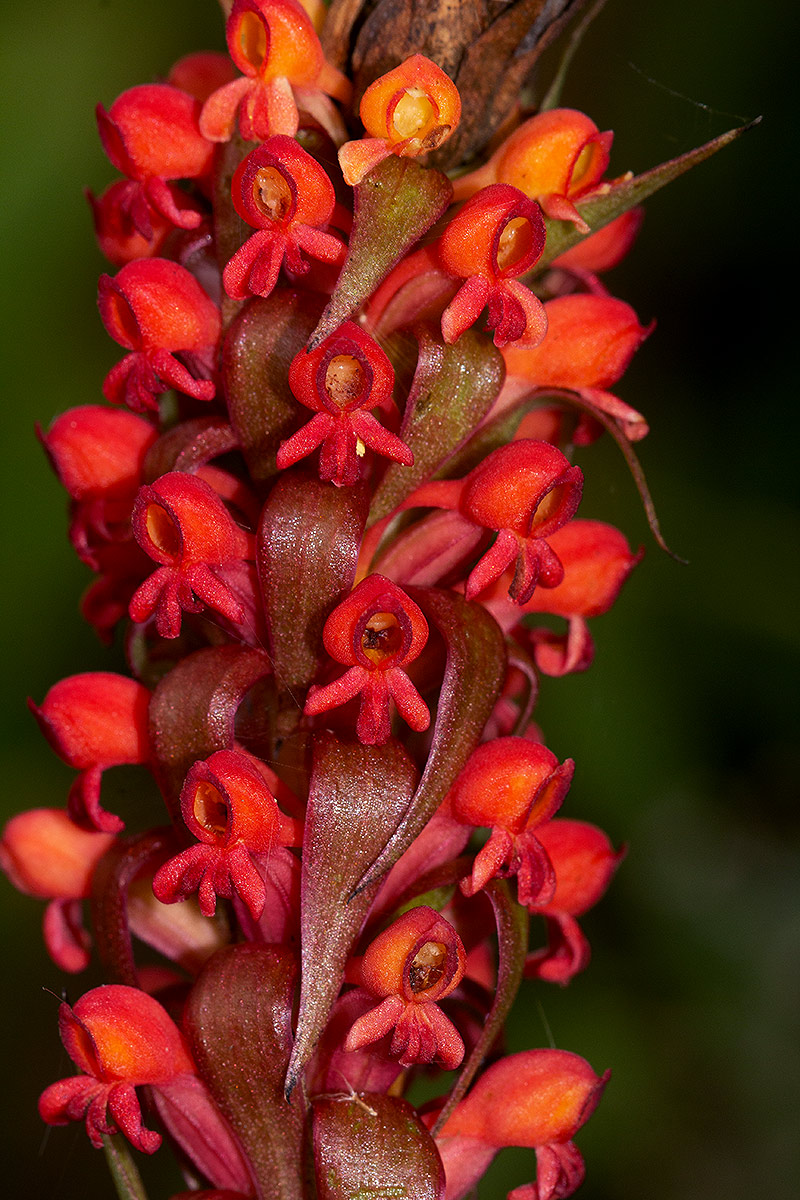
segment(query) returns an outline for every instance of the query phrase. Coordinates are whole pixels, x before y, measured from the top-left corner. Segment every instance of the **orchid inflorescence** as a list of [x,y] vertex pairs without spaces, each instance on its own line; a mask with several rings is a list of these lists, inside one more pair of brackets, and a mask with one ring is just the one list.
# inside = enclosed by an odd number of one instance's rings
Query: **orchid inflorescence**
[[[97,300],[105,330],[127,352],[102,385],[107,405],[89,404],[58,417],[40,438],[70,499],[70,541],[94,574],[82,612],[106,642],[122,624],[130,675],[86,671],[56,682],[32,710],[54,752],[76,772],[66,809],[37,808],[11,819],[0,843],[0,863],[19,890],[46,901],[44,942],[63,971],[83,971],[93,946],[112,981],[60,1006],[60,1036],[79,1073],[45,1089],[39,1111],[50,1125],[83,1119],[92,1144],[157,1151],[165,1135],[189,1169],[186,1195],[291,1200],[376,1194],[455,1199],[468,1195],[502,1146],[534,1148],[537,1180],[512,1191],[513,1200],[552,1200],[572,1194],[585,1170],[573,1137],[597,1105],[608,1078],[574,1053],[552,1048],[504,1054],[502,1026],[523,977],[565,985],[589,963],[589,944],[577,920],[604,894],[622,857],[603,830],[573,817],[567,802],[574,764],[550,751],[532,717],[541,679],[588,669],[595,651],[587,622],[608,611],[640,556],[615,527],[577,515],[585,482],[572,450],[609,435],[635,464],[631,444],[648,433],[644,418],[611,392],[649,329],[599,278],[628,251],[642,217],[628,176],[606,180],[612,137],[581,112],[557,107],[510,119],[483,162],[448,176],[447,144],[460,125],[460,91],[439,65],[417,52],[362,87],[357,109],[350,81],[326,58],[318,32],[323,6],[290,0],[234,0],[225,26],[230,56],[204,52],[180,60],[161,83],[132,88],[96,114],[103,148],[123,177],[92,203],[99,244],[117,273],[101,276]],[[153,775],[167,809],[155,830],[103,807],[104,774],[123,764]],[[418,1073],[441,1080],[436,1100],[413,1106]],[[139,963],[143,942],[160,965]]]

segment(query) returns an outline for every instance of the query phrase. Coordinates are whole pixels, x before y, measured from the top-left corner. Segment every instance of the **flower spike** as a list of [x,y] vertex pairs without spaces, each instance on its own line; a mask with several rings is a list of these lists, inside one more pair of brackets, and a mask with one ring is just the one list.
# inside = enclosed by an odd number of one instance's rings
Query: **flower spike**
[[214,916],[217,895],[229,898],[235,893],[246,905],[255,921],[261,916],[267,897],[267,887],[257,865],[262,859],[268,870],[269,859],[287,845],[299,845],[302,841],[302,825],[283,815],[263,776],[248,756],[234,751],[218,751],[204,761],[197,761],[190,770],[181,793],[181,810],[185,825],[199,842],[162,865],[154,877],[153,890],[158,900],[166,904],[185,899],[199,889],[200,910],[206,917]]
[[335,206],[334,190],[322,167],[292,138],[277,134],[248,155],[237,168],[232,184],[233,203],[239,215],[259,231],[251,236],[231,258],[223,274],[223,284],[228,295],[241,301],[251,295],[270,296],[283,262],[293,274],[306,274],[310,268],[304,254],[328,263],[340,263],[347,250],[338,238],[322,229],[330,222]]
[[399,587],[383,576],[375,574],[363,580],[329,616],[323,629],[323,641],[328,654],[336,661],[351,667],[344,675],[328,685],[310,687],[304,711],[308,715],[315,715],[344,704],[360,694],[361,702],[356,727],[357,736],[364,745],[383,744],[390,735],[389,702],[393,700],[405,721],[418,732],[426,729],[430,722],[429,710],[404,670],[421,652],[427,641],[428,627],[421,610]]
[[364,93],[360,106],[360,116],[368,138],[348,142],[339,149],[339,160],[346,183],[354,187],[376,165],[391,154],[407,157],[426,153],[442,145],[457,128],[461,113],[461,102],[457,88],[448,77],[434,62],[422,55],[415,54],[371,84]]
[[131,620],[143,623],[155,613],[157,631],[164,638],[175,638],[180,634],[182,612],[199,613],[207,606],[235,624],[244,620],[245,609],[223,576],[223,568],[254,557],[253,538],[236,524],[218,494],[202,478],[181,472],[171,472],[139,490],[133,511],[132,524],[135,537],[141,548],[160,566],[136,591],[129,605]]
[[157,409],[157,396],[172,387],[198,399],[211,400],[217,389],[209,377],[198,378],[174,356],[176,352],[190,355],[198,370],[210,376],[220,330],[219,310],[190,272],[178,264],[158,257],[129,262],[115,277],[101,276],[98,288],[98,304],[105,329],[114,340],[131,352],[107,374],[102,392],[111,403],[124,403],[134,410]]
[[353,485],[360,476],[360,458],[368,448],[405,465],[413,464],[413,454],[402,440],[379,423],[370,409],[390,406],[394,372],[387,356],[374,340],[353,322],[348,321],[310,353],[301,350],[289,368],[289,384],[297,399],[319,415],[281,444],[277,456],[277,468],[285,469],[320,447],[320,478],[339,487]]
[[463,1041],[452,1023],[440,1010],[437,1003],[456,988],[464,975],[466,956],[461,940],[452,926],[432,908],[423,905],[410,909],[371,943],[360,963],[360,979],[366,989],[383,1002],[354,1021],[344,1044],[344,1050],[353,1051],[372,1043],[394,1029],[390,1053],[405,1067],[418,1063],[440,1062],[446,1069],[454,1069],[461,1062],[464,1052]]
[[476,857],[471,875],[460,884],[465,895],[473,895],[495,877],[517,876],[520,903],[527,905],[545,903],[551,899],[556,885],[552,864],[538,837],[538,828],[548,822],[561,805],[571,782],[574,766],[571,759],[559,764],[554,754],[543,745],[518,737],[501,737],[482,744],[474,751],[448,796],[448,810],[462,824],[491,827],[492,835]]
[[488,304],[488,328],[495,330],[494,339],[498,348],[519,340],[528,345],[537,345],[545,335],[547,323],[543,304],[516,277],[530,270],[544,251],[546,232],[539,206],[517,189],[504,184],[494,184],[472,197],[446,228],[438,245],[439,257],[447,272],[465,280],[442,316],[442,333],[446,343],[453,343],[477,318]]

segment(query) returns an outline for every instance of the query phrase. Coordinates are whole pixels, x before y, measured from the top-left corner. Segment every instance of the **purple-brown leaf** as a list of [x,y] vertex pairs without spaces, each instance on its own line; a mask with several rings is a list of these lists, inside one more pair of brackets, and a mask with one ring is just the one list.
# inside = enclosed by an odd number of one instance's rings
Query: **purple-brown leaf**
[[[276,679],[281,690],[303,691],[316,675],[322,646],[322,629],[328,614],[353,584],[369,498],[365,485],[342,488],[291,473],[279,480],[265,504],[258,533],[257,560]],[[302,699],[298,696],[295,707],[302,708]]]
[[353,897],[351,893],[366,869],[380,853],[410,803],[419,773],[399,742],[392,740],[379,747],[341,741],[328,731],[314,736],[313,763],[304,838],[301,902],[302,979],[297,1034],[287,1080],[287,1092],[291,1092],[316,1045],[341,986],[345,966],[379,886],[379,880]]
[[294,955],[284,946],[250,944],[230,946],[214,955],[201,974],[187,1001],[184,1025],[198,1069],[243,1149],[256,1182],[258,1200],[302,1200],[301,1146],[303,1117],[299,1094],[290,1105],[283,1096],[283,1083],[291,1046],[291,1017],[296,967]]
[[275,459],[280,442],[294,432],[306,412],[295,398],[288,385],[288,368],[293,358],[300,352],[319,318],[322,302],[310,293],[278,289],[266,299],[258,298],[250,301],[241,311],[229,330],[224,343],[222,374],[231,421],[242,448],[251,476],[256,484],[264,484],[274,477],[277,469]]
[[396,508],[413,490],[432,476],[464,443],[489,410],[502,387],[505,371],[503,357],[487,336],[475,330],[468,330],[451,346],[444,345],[439,336],[424,328],[417,331],[419,356],[399,435],[414,453],[413,466],[389,465],[375,492],[370,511],[370,522],[378,520]]
[[403,1099],[379,1093],[319,1097],[313,1101],[313,1148],[318,1200],[365,1200],[369,1198],[407,1197],[416,1200],[441,1200],[445,1193],[444,1170],[435,1143],[411,1105]]
[[219,750],[232,748],[234,740],[234,723],[237,709],[250,688],[271,672],[268,656],[258,650],[232,645],[201,649],[182,660],[157,685],[150,703],[149,714],[150,741],[153,753],[153,770],[173,819],[181,827],[179,796],[186,774],[193,763]]

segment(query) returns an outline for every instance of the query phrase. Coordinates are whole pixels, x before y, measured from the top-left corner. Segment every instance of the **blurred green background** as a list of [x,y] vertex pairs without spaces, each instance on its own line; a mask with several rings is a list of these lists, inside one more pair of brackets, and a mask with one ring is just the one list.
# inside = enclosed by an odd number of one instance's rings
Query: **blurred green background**
[[[648,415],[653,431],[640,450],[667,538],[691,564],[683,568],[654,548],[622,460],[603,443],[580,455],[588,479],[583,513],[614,521],[648,552],[611,614],[594,622],[597,661],[587,675],[545,682],[539,717],[551,748],[578,763],[565,814],[594,820],[631,849],[607,899],[585,922],[595,951],[591,969],[565,990],[526,985],[508,1035],[512,1049],[554,1043],[584,1054],[599,1071],[611,1065],[614,1078],[596,1115],[579,1140],[590,1165],[583,1200],[742,1200],[756,1195],[785,1200],[797,1196],[800,1087],[796,780],[800,774],[792,703],[797,664],[796,351],[790,363],[787,338],[794,332],[790,171],[796,143],[795,6],[680,0],[668,6],[610,0],[575,61],[564,100],[617,132],[611,169],[640,171],[763,112],[763,126],[650,201],[639,245],[609,280],[612,290],[659,324],[620,386],[622,397]],[[118,666],[117,651],[106,652],[77,616],[77,599],[89,579],[66,543],[64,498],[32,434],[62,409],[100,400],[100,380],[118,355],[96,315],[96,279],[105,266],[94,244],[83,187],[100,191],[113,176],[97,140],[92,108],[134,84],[155,79],[188,50],[223,46],[222,22],[212,0],[51,0],[47,6],[17,5],[4,11],[0,77],[3,105],[2,149],[4,468],[2,819],[26,807],[62,804],[72,775],[44,745],[24,704],[67,673]],[[103,1163],[77,1127],[43,1133],[34,1109],[41,1088],[70,1071],[56,1034],[56,999],[64,981],[40,948],[41,905],[18,895],[2,880],[3,991],[2,1190],[4,1195],[69,1200],[113,1195]],[[479,1194],[491,1200],[533,1176],[533,1153],[504,1154]],[[154,1175],[150,1200],[164,1200],[179,1183]]]

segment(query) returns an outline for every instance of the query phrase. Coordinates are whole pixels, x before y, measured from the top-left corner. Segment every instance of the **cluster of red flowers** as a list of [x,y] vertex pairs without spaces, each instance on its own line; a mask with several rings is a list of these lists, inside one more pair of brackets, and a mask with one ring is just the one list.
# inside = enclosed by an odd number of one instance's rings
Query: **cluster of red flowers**
[[[590,232],[576,204],[603,191],[612,138],[581,112],[555,107],[520,122],[484,165],[451,181],[415,160],[444,144],[459,122],[459,92],[439,67],[417,54],[372,83],[360,101],[364,138],[347,141],[341,110],[351,85],[326,62],[312,20],[295,0],[235,0],[226,26],[230,55],[199,53],[177,63],[164,83],[133,87],[97,116],[103,147],[123,177],[93,202],[98,242],[117,272],[99,280],[101,322],[126,353],[104,380],[105,401],[63,413],[40,438],[70,499],[70,541],[96,577],[82,601],[84,616],[107,641],[122,622],[131,676],[91,671],[58,681],[32,711],[56,754],[77,771],[66,808],[25,811],[5,827],[0,862],[18,889],[47,901],[43,930],[49,953],[64,971],[82,971],[91,953],[83,903],[91,897],[93,940],[113,982],[61,1007],[61,1039],[80,1073],[45,1090],[40,1113],[52,1125],[84,1118],[93,1145],[120,1130],[141,1152],[155,1152],[162,1136],[144,1125],[140,1094],[206,1187],[197,1197],[304,1197],[303,1136],[311,1138],[319,1197],[348,1196],[355,1161],[383,1195],[465,1197],[503,1145],[535,1148],[537,1181],[512,1192],[514,1200],[567,1197],[584,1177],[573,1136],[595,1108],[607,1079],[574,1053],[545,1048],[504,1056],[501,1028],[523,976],[565,985],[590,959],[578,918],[604,894],[621,857],[602,830],[561,813],[574,768],[547,749],[532,716],[540,678],[587,669],[594,654],[587,621],[607,611],[639,557],[616,528],[577,516],[584,479],[567,454],[611,428],[628,441],[646,434],[644,419],[611,392],[647,331],[598,278],[628,250],[640,218],[632,209],[543,268],[548,219]],[[132,830],[103,806],[103,772],[124,763],[151,771],[164,797],[170,827]],[[403,1098],[417,1071],[436,1067],[461,1073],[419,1110]],[[420,193],[411,233],[382,197]],[[529,946],[529,916],[540,916],[546,941]],[[161,956],[139,965],[141,942]]]

